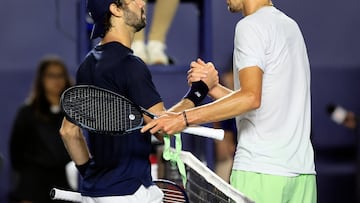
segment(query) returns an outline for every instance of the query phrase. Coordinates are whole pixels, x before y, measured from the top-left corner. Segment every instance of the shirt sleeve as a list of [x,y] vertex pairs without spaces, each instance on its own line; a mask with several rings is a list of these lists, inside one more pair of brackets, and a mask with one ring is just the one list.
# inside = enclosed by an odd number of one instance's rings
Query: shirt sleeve
[[89,54],[86,57],[86,58],[80,65],[76,73],[76,85],[81,85],[92,84],[94,81],[93,75],[94,73],[94,68],[95,62],[93,57]]
[[161,97],[156,88],[152,80],[152,76],[150,71],[146,65],[142,62],[138,60],[130,58],[134,56],[129,56],[126,62],[126,84],[127,94],[130,100],[136,104],[146,109],[148,109],[154,105],[162,101]]
[[264,71],[265,63],[265,45],[264,40],[259,29],[256,29],[257,27],[249,22],[243,20],[238,23],[236,27],[235,33],[234,44],[234,64],[235,68],[239,71],[245,68],[253,66],[257,66]]

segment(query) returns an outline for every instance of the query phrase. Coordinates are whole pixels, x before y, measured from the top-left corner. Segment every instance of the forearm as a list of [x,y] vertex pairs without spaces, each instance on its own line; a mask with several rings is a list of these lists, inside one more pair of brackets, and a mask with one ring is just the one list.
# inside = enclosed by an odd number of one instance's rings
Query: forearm
[[262,78],[263,72],[259,67],[253,66],[255,67],[249,67],[239,71],[239,78],[241,89],[233,92],[227,95],[225,93],[232,91],[220,85],[218,85],[211,89],[211,94],[216,98],[221,98],[210,104],[206,105],[202,107],[196,108],[187,112],[188,116],[188,123],[193,124],[200,124],[229,119],[255,109],[259,108],[261,104],[262,86]]
[[63,124],[60,130],[60,133],[62,137],[63,142],[71,158],[75,163],[77,165],[81,165],[85,163],[90,159],[90,155],[85,138],[82,133],[80,128],[74,125],[65,119],[64,118]]
[[81,165],[87,162],[90,158],[90,154],[87,147],[84,137],[80,137],[75,137],[68,139],[63,139],[64,144],[71,158],[75,163],[77,165]]
[[226,96],[227,95],[231,94],[233,91],[230,89],[220,84],[219,84],[213,88],[209,91],[208,95],[215,100],[219,99]]
[[260,105],[260,100],[254,93],[248,92],[236,91],[211,103],[188,110],[186,112],[188,122],[190,125],[208,123],[220,121],[235,117],[242,114],[252,110],[257,109]]
[[[148,109],[147,110],[157,116],[162,115],[165,111],[164,103],[162,102],[160,102],[156,104]],[[160,141],[163,142],[163,136],[158,133],[154,133],[153,135]],[[149,117],[145,115],[144,114],[144,119],[145,123],[148,123],[152,121],[154,119]]]
[[[215,100],[223,97],[229,94],[233,91],[219,84],[218,85],[209,91],[208,95],[214,99]],[[190,100],[186,98],[185,98],[170,108],[168,111],[173,112],[179,112],[195,107],[195,104]]]
[[193,102],[190,100],[185,98],[183,99],[179,102],[173,106],[169,109],[168,110],[168,111],[173,112],[180,112],[187,109],[193,108],[195,106]]

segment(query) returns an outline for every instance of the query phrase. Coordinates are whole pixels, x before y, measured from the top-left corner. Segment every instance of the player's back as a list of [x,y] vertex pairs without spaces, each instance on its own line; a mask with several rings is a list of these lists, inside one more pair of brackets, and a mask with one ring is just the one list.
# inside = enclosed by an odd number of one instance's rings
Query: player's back
[[[93,158],[92,162],[83,177],[83,181],[80,189],[83,195],[90,196],[129,195],[133,193],[138,189],[141,184],[148,186],[152,184],[149,161],[148,160],[151,148],[151,139],[150,135],[141,134],[138,130],[125,135],[117,136],[106,135],[87,132],[88,147]],[[132,67],[126,67],[133,56],[130,49],[117,42],[113,42],[97,46],[87,55],[84,61],[80,66],[77,73],[77,85],[93,85],[110,90],[123,95],[127,98],[127,77],[125,69],[129,69]]]

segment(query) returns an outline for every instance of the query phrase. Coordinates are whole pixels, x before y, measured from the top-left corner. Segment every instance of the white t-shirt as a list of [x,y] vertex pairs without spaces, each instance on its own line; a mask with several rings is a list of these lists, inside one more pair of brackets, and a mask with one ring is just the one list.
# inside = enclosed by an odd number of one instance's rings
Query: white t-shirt
[[315,174],[314,157],[313,149],[310,139],[311,106],[310,101],[310,70],[307,52],[303,37],[297,23],[273,6],[268,6],[260,9],[253,14],[245,17],[237,23],[234,44],[234,72],[235,90],[240,88],[238,72],[243,69],[252,66],[258,66],[263,72],[262,96],[260,108],[237,117],[238,137],[238,142],[233,169],[285,176],[296,176],[300,174]]

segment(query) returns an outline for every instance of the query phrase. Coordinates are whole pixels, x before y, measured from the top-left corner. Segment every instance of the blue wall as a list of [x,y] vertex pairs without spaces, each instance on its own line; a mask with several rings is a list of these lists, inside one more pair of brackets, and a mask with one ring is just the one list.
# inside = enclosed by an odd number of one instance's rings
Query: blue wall
[[[280,0],[275,0],[274,4],[296,20],[302,29],[306,40],[312,69],[313,111],[313,131],[314,145],[318,148],[335,148],[339,146],[354,146],[355,138],[351,132],[331,122],[325,113],[325,107],[328,102],[336,102],[360,114],[360,99],[359,95],[360,79],[360,55],[359,51],[360,43],[360,18],[358,11],[360,4],[358,0],[335,1],[323,0],[316,1],[306,0],[302,1]],[[0,50],[0,92],[2,96],[0,103],[0,153],[4,154],[5,160],[5,167],[0,173],[0,202],[5,202],[4,198],[9,189],[10,179],[7,143],[11,125],[18,107],[25,99],[30,89],[33,76],[37,63],[42,56],[50,53],[62,56],[73,73],[78,65],[77,34],[78,28],[77,1],[61,0],[56,1],[48,0],[35,0],[33,1],[0,1],[0,37],[2,41],[2,46]],[[175,58],[178,66],[172,74],[171,67],[163,67],[155,70],[151,67],[160,89],[170,107],[183,92],[184,84],[182,78],[185,72],[186,68],[190,61],[198,57],[198,31],[199,23],[197,19],[199,13],[194,5],[187,4],[181,6],[176,16],[168,37],[168,53]],[[220,70],[224,70],[228,68],[231,58],[234,26],[242,16],[238,14],[232,14],[228,12],[224,1],[205,1],[211,4],[212,20],[212,55],[209,56]],[[321,175],[323,168],[334,168],[335,164],[325,165],[320,163],[319,177],[326,177]],[[347,175],[346,171],[352,171],[351,167],[337,172]],[[171,84],[171,88],[165,88],[166,81]],[[319,181],[327,185],[326,179]],[[56,22],[60,22],[60,30]],[[335,173],[330,177],[336,177]]]

